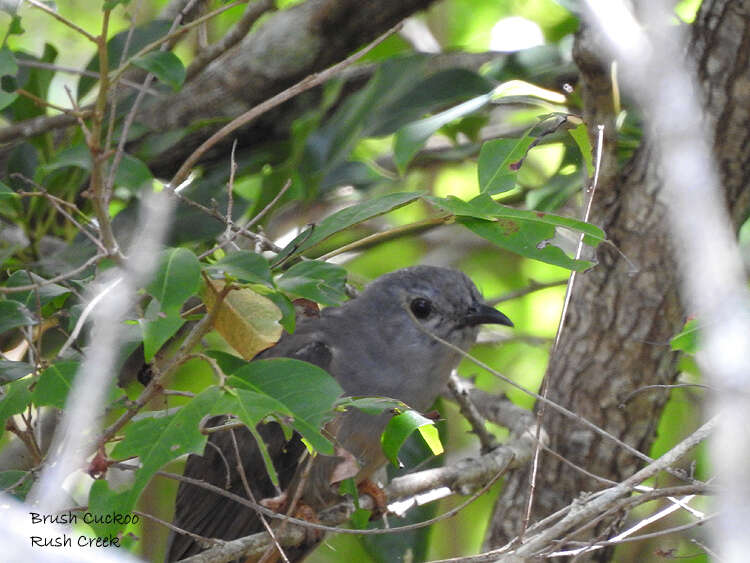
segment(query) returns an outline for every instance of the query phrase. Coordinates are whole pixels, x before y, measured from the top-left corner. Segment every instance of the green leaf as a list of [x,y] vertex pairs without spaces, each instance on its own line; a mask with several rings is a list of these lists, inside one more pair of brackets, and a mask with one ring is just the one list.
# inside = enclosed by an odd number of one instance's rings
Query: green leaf
[[[394,466],[399,467],[398,452],[406,440],[415,430],[419,430],[424,438],[426,434],[430,440],[424,439],[435,455],[439,455],[443,450],[433,421],[412,410],[408,410],[391,418],[386,427],[381,437],[381,443],[385,456]],[[422,427],[432,426],[433,432],[428,432],[422,431]]]
[[121,4],[126,5],[130,3],[130,0],[107,0],[103,3],[102,10],[107,11],[114,9],[117,5]]
[[571,258],[560,248],[548,243],[555,236],[554,227],[539,223],[505,219],[490,221],[465,217],[459,217],[458,222],[476,234],[501,247],[526,257],[572,270],[581,271],[588,269],[592,266],[591,262]]
[[1,213],[11,218],[15,218],[21,210],[20,199],[17,193],[7,186],[7,185],[0,181],[0,213]]
[[271,291],[273,292],[264,293],[263,295],[274,303],[281,312],[283,317],[278,321],[286,332],[291,334],[294,332],[296,323],[296,314],[294,306],[290,299],[282,293],[277,291]]
[[262,256],[254,252],[242,250],[226,255],[215,263],[205,268],[208,271],[214,273],[226,273],[236,278],[241,282],[262,284],[268,287],[273,287],[273,280],[270,268],[267,260]]
[[293,416],[291,412],[280,402],[267,395],[236,387],[233,392],[237,400],[236,405],[231,408],[231,412],[235,414],[247,427],[255,439],[261,453],[267,473],[273,484],[279,487],[279,479],[266,445],[255,426],[264,418],[272,414],[277,414]]
[[[226,394],[216,387],[210,387],[199,394],[176,412],[161,411],[148,416],[142,416],[125,427],[125,436],[114,448],[111,455],[114,459],[121,459],[137,456],[140,461],[140,467],[135,473],[133,485],[128,489],[119,493],[113,492],[105,480],[96,481],[92,487],[89,498],[89,511],[96,514],[130,513],[141,493],[153,476],[162,466],[182,455],[189,453],[202,453],[208,438],[199,431],[200,421],[208,414],[223,414],[231,402]],[[111,524],[96,524],[92,526],[99,535],[116,534],[121,528],[117,523]]]
[[296,264],[286,271],[278,281],[278,287],[288,293],[326,305],[337,305],[346,300],[345,286],[348,274],[344,268],[325,262],[310,260]]
[[372,511],[365,509],[361,508],[357,508],[352,514],[350,518],[353,525],[355,529],[366,529],[368,525],[370,518],[372,514]]
[[162,253],[159,265],[155,279],[146,288],[151,295],[158,300],[161,305],[161,311],[167,313],[177,313],[184,302],[198,291],[200,279],[200,264],[194,253],[184,248],[171,248]]
[[399,172],[403,174],[408,164],[431,135],[443,126],[451,122],[481,109],[491,100],[492,94],[488,93],[471,99],[444,111],[405,126],[396,133],[393,149],[395,162]]
[[0,51],[0,78],[6,76],[15,76],[18,71],[18,66],[12,51],[8,47],[3,47]]
[[419,198],[421,194],[414,192],[400,192],[390,194],[353,205],[334,213],[301,233],[279,254],[277,261],[280,262],[292,255],[301,253],[313,247],[338,232],[367,220],[381,215],[408,204]]
[[[132,56],[144,47],[159,39],[168,33],[172,23],[170,20],[154,20],[137,27],[133,30],[127,29],[117,34],[107,42],[107,56],[111,70],[124,63],[126,59],[123,55],[125,45],[128,45],[127,56]],[[89,76],[81,76],[77,90],[77,100],[83,98],[94,86],[98,82],[98,78]],[[99,58],[97,53],[87,65],[86,70],[99,73]]]
[[[305,186],[309,191],[346,183],[365,185],[378,179],[369,168],[358,162],[346,162],[361,139],[368,137],[382,137],[391,134],[403,126],[437,110],[489,91],[493,86],[488,80],[470,70],[453,68],[436,72],[430,57],[419,54],[383,61],[364,88],[344,100],[322,126],[314,128],[327,112],[325,107],[320,108],[319,113],[297,120],[294,130],[293,158],[301,159],[299,170]],[[304,152],[296,149],[304,141]]]
[[223,373],[227,375],[231,375],[241,368],[248,364],[249,362],[233,354],[218,350],[209,350],[205,354],[216,360]]
[[0,89],[0,110],[4,109],[12,104],[19,98],[18,94],[14,92],[10,93]]
[[15,328],[37,324],[37,322],[34,317],[23,304],[16,301],[8,300],[6,301],[0,301],[0,334]]
[[137,158],[128,154],[124,154],[115,175],[115,186],[124,187],[134,192],[136,192],[151,185],[153,181],[153,176],[147,165]]
[[42,372],[34,389],[32,398],[35,405],[40,406],[53,406],[60,409],[64,408],[67,396],[72,387],[72,382],[75,376],[79,366],[79,362],[65,361],[53,365],[46,369]]
[[527,257],[577,271],[584,270],[592,266],[590,262],[571,258],[561,249],[553,244],[557,229],[561,227],[584,234],[584,243],[593,247],[606,238],[604,232],[593,224],[548,213],[516,209],[497,203],[486,193],[466,202],[455,197],[443,198],[425,196],[427,200],[457,216],[457,221],[480,236],[502,247]]
[[670,349],[684,352],[690,354],[694,354],[697,352],[699,344],[699,336],[700,328],[696,319],[690,319],[685,325],[682,331],[673,337],[670,341]]
[[419,433],[429,448],[433,455],[439,455],[443,453],[444,449],[442,445],[437,427],[433,424],[428,425],[423,425],[418,428]]
[[[9,300],[20,302],[28,308],[35,310],[38,304],[41,305],[43,314],[48,313],[50,308],[54,310],[62,306],[69,296],[71,292],[69,289],[57,284],[47,284],[41,286],[37,289],[8,294]],[[31,284],[39,284],[47,280],[31,272],[24,270],[18,270],[9,277],[5,284],[6,287],[19,287]]]
[[151,301],[148,306],[146,311],[145,318],[141,322],[143,333],[144,357],[146,362],[151,362],[156,354],[162,347],[179,329],[185,322],[178,311],[174,310],[161,314],[159,313],[159,301]]
[[[49,43],[45,43],[41,58],[21,52],[15,53],[19,63],[41,63],[45,65],[52,65],[52,68],[45,68],[25,67],[17,76],[17,87],[22,89],[42,100],[48,100],[49,86],[55,74],[54,66],[58,53],[57,49]],[[18,122],[40,116],[46,115],[47,111],[45,107],[26,96],[20,96],[11,107],[13,119]],[[43,147],[44,143],[38,143],[39,148]],[[41,139],[35,139],[31,142],[41,141]]]
[[181,61],[174,53],[167,51],[154,51],[146,54],[134,60],[133,64],[150,72],[156,76],[159,80],[170,86],[175,91],[179,90],[184,82],[186,75],[186,71]]
[[585,162],[589,179],[593,177],[595,168],[594,167],[592,147],[588,134],[588,130],[585,123],[582,123],[573,129],[568,129],[568,132],[577,145]]
[[484,193],[495,194],[514,189],[519,164],[525,156],[530,146],[535,139],[527,134],[519,139],[498,139],[485,142],[481,147],[478,163],[478,172],[480,191]]
[[325,370],[303,361],[285,358],[273,358],[250,362],[229,378],[229,383],[236,387],[266,394],[282,403],[293,416],[292,426],[319,452],[329,455],[333,454],[333,446],[318,430],[331,412],[336,400],[343,392],[340,386]]
[[77,144],[62,151],[58,154],[48,163],[42,167],[45,175],[57,169],[68,167],[76,167],[90,172],[92,165],[92,160],[89,148],[84,144]]
[[4,394],[0,400],[0,436],[1,438],[8,418],[25,410],[31,402],[32,395],[29,389],[31,382],[27,379],[15,381],[4,387]]
[[23,501],[28,493],[34,481],[31,471],[15,470],[9,470],[5,471],[0,471],[0,491],[6,492],[20,500]]
[[21,17],[17,15],[13,15],[11,22],[9,25],[8,34],[11,35],[22,35],[25,31],[21,24]]
[[32,373],[34,369],[34,366],[28,363],[19,361],[12,361],[0,359],[0,386],[26,376]]
[[336,409],[341,410],[351,408],[356,408],[368,414],[376,415],[386,410],[392,409],[407,410],[408,406],[401,401],[384,397],[343,397],[336,402]]

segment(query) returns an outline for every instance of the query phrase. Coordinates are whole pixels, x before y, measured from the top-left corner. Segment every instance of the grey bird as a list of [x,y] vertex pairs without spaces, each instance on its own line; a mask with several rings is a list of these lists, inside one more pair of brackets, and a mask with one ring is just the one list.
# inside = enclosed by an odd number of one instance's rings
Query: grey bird
[[[475,285],[465,274],[453,269],[417,265],[387,274],[370,283],[360,296],[340,306],[324,308],[319,317],[299,319],[294,334],[284,334],[275,346],[259,354],[257,358],[287,357],[307,361],[329,371],[349,396],[382,396],[400,400],[419,412],[429,408],[443,389],[461,358],[459,353],[431,337],[429,332],[466,351],[474,344],[481,324],[513,325],[507,316],[484,303]],[[334,469],[343,461],[341,457],[316,455],[306,479],[299,479],[304,465],[299,462],[306,449],[297,434],[287,441],[278,423],[265,423],[257,426],[274,462],[282,490],[293,490],[298,482],[303,482],[300,500],[315,511],[331,504],[338,498],[337,485],[331,482]],[[202,488],[182,482],[178,489],[174,525],[204,537],[231,540],[264,530],[255,512],[233,501]],[[361,468],[354,479],[358,484],[387,462],[380,445],[380,436],[391,414],[372,415],[353,409],[339,416],[327,428],[334,428],[336,445],[350,452]],[[211,483],[244,497],[246,493],[233,461],[236,456],[230,432],[211,433],[204,455],[189,455],[184,475]],[[275,496],[277,491],[267,475],[261,455],[250,432],[243,428],[234,431],[243,465],[254,497],[258,500]],[[203,551],[203,547],[191,537],[172,532],[166,560],[176,561]],[[317,543],[284,551],[291,561],[303,559]]]

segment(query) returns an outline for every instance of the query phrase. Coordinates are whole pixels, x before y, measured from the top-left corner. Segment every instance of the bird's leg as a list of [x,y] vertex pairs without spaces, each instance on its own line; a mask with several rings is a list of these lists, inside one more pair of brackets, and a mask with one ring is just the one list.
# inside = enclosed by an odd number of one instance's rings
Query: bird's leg
[[370,479],[366,478],[358,483],[357,487],[359,495],[368,495],[373,499],[374,505],[373,513],[370,518],[372,519],[376,519],[383,516],[388,512],[387,503],[387,498],[382,487]]

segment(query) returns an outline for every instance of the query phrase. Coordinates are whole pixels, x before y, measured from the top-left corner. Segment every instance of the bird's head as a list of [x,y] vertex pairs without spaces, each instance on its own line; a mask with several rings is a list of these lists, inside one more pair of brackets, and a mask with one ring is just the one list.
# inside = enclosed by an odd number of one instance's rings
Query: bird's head
[[[401,337],[418,330],[428,338],[431,333],[465,350],[475,342],[480,324],[514,325],[508,317],[494,308],[485,304],[473,281],[460,271],[448,268],[429,266],[416,266],[399,270],[381,277],[370,285],[360,297],[381,313],[375,317],[391,320],[381,328]],[[410,325],[412,330],[404,329]]]

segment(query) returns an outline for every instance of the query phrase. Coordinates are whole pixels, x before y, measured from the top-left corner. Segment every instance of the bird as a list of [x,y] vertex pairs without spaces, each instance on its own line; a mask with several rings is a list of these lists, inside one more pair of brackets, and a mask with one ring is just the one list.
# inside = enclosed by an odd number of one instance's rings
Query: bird
[[[253,359],[291,358],[309,362],[325,370],[336,379],[347,396],[375,396],[395,399],[422,413],[429,408],[441,392],[461,359],[461,354],[430,336],[433,334],[463,350],[468,350],[476,341],[480,324],[514,325],[507,316],[487,304],[470,278],[458,270],[442,267],[421,265],[404,268],[384,275],[371,282],[360,295],[339,306],[326,307],[316,316],[303,315],[293,333],[284,333],[278,343]],[[246,492],[235,463],[238,451],[252,494],[258,500],[274,497],[279,493],[269,477],[255,439],[246,427],[233,430],[237,451],[230,432],[212,432],[202,455],[190,454],[183,475],[217,485],[245,498]],[[316,455],[307,469],[301,460],[307,449],[296,432],[289,440],[278,422],[267,422],[257,425],[257,432],[264,441],[276,469],[282,492],[301,484],[300,501],[315,511],[330,505],[339,497],[338,486],[331,483],[334,470],[343,461],[341,456]],[[204,537],[231,540],[265,530],[255,511],[206,489],[183,481],[178,487],[174,526]],[[341,447],[358,462],[357,483],[363,482],[387,462],[379,439],[392,413],[370,414],[351,408],[326,426],[334,435],[338,455]],[[170,535],[166,561],[176,561],[198,553],[206,548],[193,538],[173,531]],[[302,560],[318,542],[284,551],[290,561]],[[210,424],[221,423],[220,417],[210,420]]]

